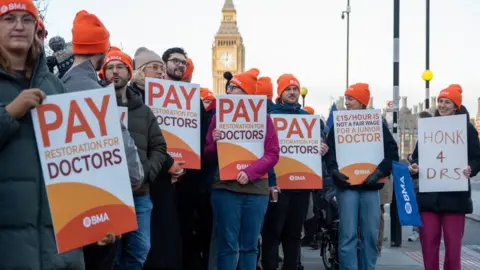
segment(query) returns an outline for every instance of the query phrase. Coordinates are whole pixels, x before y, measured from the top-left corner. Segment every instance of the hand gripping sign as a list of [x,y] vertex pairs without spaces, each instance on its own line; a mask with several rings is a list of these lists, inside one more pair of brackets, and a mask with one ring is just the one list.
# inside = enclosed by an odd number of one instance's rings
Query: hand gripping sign
[[51,211],[58,251],[61,253],[93,243],[101,239],[109,232],[119,235],[137,229],[136,217],[120,124],[114,89],[110,88],[50,96],[36,109],[32,110],[32,116],[40,159]]
[[172,157],[177,161],[186,161],[184,168],[193,169],[201,169],[200,152],[200,108],[201,104],[200,97],[200,86],[196,84],[166,80],[146,78],[146,92],[145,96],[146,102],[153,112],[161,129],[167,143],[167,150]]
[[217,108],[216,129],[222,132],[222,137],[217,143],[219,162],[220,180],[235,180],[238,173],[263,156],[264,152],[264,143],[266,132],[266,97],[262,96],[238,95],[221,95],[217,97]]
[[313,115],[271,115],[277,132],[280,144],[280,159],[274,169],[277,177],[277,184],[282,189],[322,189],[322,178],[321,135],[321,126],[319,116]]
[[[378,165],[384,158],[383,131],[381,114],[380,110],[343,110],[341,111],[335,111],[333,115],[334,119],[335,144],[338,167],[342,173],[349,177],[349,182],[353,185],[357,185],[362,184],[368,175],[374,172]],[[380,180],[380,183],[385,183],[386,178]]]

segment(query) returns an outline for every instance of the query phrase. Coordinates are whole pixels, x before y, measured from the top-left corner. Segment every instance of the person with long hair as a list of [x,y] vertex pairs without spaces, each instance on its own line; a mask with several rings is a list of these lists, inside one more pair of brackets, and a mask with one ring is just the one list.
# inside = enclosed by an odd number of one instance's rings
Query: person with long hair
[[[468,152],[467,150],[468,162],[467,168],[462,168],[462,172],[468,180],[468,191],[452,192],[417,192],[416,197],[423,226],[419,228],[419,232],[425,270],[434,270],[439,269],[439,255],[440,245],[443,233],[445,248],[445,255],[444,270],[461,270],[461,255],[462,241],[465,225],[465,215],[473,212],[473,208],[471,196],[470,178],[475,176],[480,170],[480,143],[478,139],[478,133],[474,126],[469,122],[470,117],[467,110],[462,104],[462,88],[459,84],[454,84],[441,91],[437,99],[437,109],[433,117],[441,117],[455,115],[466,114],[467,140]],[[419,153],[418,142],[412,155],[412,161],[409,168],[413,178],[418,178],[419,167],[423,165],[419,163],[419,156],[426,153]]]
[[0,252],[0,269],[84,269],[84,264],[81,249],[58,255],[45,185],[38,153],[34,129],[30,110],[40,105],[46,96],[65,92],[63,85],[47,68],[45,54],[35,39],[38,23],[38,12],[32,0],[0,0],[0,60],[0,200],[0,233],[1,237]]

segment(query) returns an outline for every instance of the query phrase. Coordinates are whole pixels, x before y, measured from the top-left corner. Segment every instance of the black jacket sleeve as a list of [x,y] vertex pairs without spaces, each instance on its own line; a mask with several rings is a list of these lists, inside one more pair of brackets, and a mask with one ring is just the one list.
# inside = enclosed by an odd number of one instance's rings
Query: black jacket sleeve
[[399,158],[398,147],[397,143],[390,132],[386,124],[382,121],[383,136],[384,150],[384,158],[378,166],[377,168],[382,172],[382,178],[390,175],[392,170],[392,161],[399,161]]
[[475,176],[479,173],[480,169],[480,143],[477,130],[475,128],[471,123],[467,123],[467,136],[468,158],[468,163],[471,169],[471,177]]
[[338,164],[336,158],[335,138],[335,134],[333,126],[328,133],[327,140],[328,151],[327,153],[324,157],[325,161],[325,163],[328,173],[330,173],[334,170],[338,170]]
[[[153,182],[166,164],[167,158],[169,156],[167,152],[167,145],[160,128],[152,111],[148,110],[149,125],[148,134],[148,149],[147,151],[148,163],[145,167],[149,170],[145,170],[145,179],[148,181]],[[171,167],[167,167],[167,169]]]

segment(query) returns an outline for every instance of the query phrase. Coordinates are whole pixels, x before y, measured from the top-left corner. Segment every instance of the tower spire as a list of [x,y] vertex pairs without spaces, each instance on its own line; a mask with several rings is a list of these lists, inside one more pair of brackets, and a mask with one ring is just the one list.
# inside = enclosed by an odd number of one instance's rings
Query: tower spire
[[225,1],[222,11],[228,11],[235,10],[235,7],[233,3],[233,0],[225,0]]

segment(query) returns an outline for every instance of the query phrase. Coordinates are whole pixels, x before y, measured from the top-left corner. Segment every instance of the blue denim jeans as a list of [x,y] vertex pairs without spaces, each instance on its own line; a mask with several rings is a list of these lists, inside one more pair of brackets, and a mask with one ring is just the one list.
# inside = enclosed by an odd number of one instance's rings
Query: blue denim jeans
[[217,268],[223,270],[236,270],[238,265],[238,269],[243,270],[256,270],[258,250],[258,242],[263,224],[264,218],[268,204],[269,197],[266,195],[257,195],[231,192],[226,190],[213,190],[211,195],[215,232],[214,236],[216,253],[217,263]]
[[[378,191],[337,189],[336,193],[339,209],[339,257],[341,270],[375,270],[377,257],[377,244],[380,219],[380,199]],[[358,226],[360,230],[360,261],[357,257],[358,233]]]
[[117,270],[141,270],[146,260],[150,247],[150,224],[152,208],[152,203],[148,194],[143,196],[134,196],[134,201],[138,226],[137,230],[123,235],[121,239],[117,241],[117,248],[114,269]]

